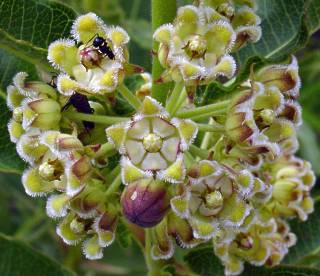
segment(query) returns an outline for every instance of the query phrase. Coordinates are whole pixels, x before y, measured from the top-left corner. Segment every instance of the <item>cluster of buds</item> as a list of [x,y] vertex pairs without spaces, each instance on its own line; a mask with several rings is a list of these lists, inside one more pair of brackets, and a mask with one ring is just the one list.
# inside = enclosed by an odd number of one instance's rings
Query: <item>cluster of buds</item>
[[[245,262],[255,265],[273,266],[279,263],[296,240],[286,220],[294,218],[305,220],[313,210],[313,201],[310,195],[315,179],[310,164],[294,155],[298,148],[297,130],[301,122],[301,108],[297,101],[300,85],[297,62],[293,56],[289,64],[268,65],[255,72],[253,67],[247,80],[237,87],[232,99],[202,107],[190,108],[187,96],[198,86],[233,77],[236,71],[235,61],[231,54],[249,42],[255,42],[261,37],[260,19],[256,14],[256,5],[254,0],[198,0],[195,4],[179,7],[174,23],[161,26],[154,32],[154,38],[159,44],[157,55],[165,71],[158,80],[152,80],[151,74],[141,73],[143,83],[132,92],[122,82],[126,76],[143,71],[140,67],[129,63],[127,44],[130,38],[122,28],[106,26],[96,15],[91,13],[78,17],[71,30],[72,39],[59,39],[49,46],[48,59],[60,73],[55,84],[50,85],[42,82],[27,81],[25,72],[17,74],[8,90],[7,104],[14,114],[8,126],[11,139],[17,146],[18,153],[30,165],[23,175],[22,180],[26,193],[32,196],[47,196],[47,215],[60,220],[56,231],[65,243],[72,245],[82,242],[84,255],[90,259],[102,258],[102,249],[113,242],[118,221],[122,217],[127,224],[141,230],[148,228],[146,237],[150,255],[155,260],[166,260],[174,256],[174,243],[183,248],[190,248],[205,243],[213,244],[213,251],[225,267],[225,275],[237,275],[242,272]],[[173,81],[176,85],[169,95],[165,106],[153,98],[152,81]],[[113,95],[117,90],[136,111],[127,118],[114,116],[117,112],[115,102],[118,98]],[[111,156],[120,163],[114,167],[108,161]]]

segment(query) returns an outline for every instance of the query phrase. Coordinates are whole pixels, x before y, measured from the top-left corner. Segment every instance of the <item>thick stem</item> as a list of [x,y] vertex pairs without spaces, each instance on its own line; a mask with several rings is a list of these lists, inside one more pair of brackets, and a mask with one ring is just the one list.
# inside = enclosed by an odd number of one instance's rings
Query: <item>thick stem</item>
[[140,108],[141,104],[140,100],[123,84],[122,84],[118,86],[118,89],[121,94],[128,102],[131,106],[137,110]]
[[[169,23],[173,21],[176,15],[176,11],[177,7],[176,0],[152,0],[152,31],[154,32],[157,28],[166,23]],[[152,88],[152,97],[154,98],[163,104],[165,104],[166,97],[170,84],[159,84],[153,83]],[[153,81],[158,79],[162,73],[164,69],[160,64],[158,59],[156,55],[154,55],[152,63],[152,77]],[[158,50],[159,44],[154,41],[153,44],[153,51],[156,53]]]
[[215,113],[220,112],[224,112],[226,109],[230,101],[231,100],[227,100],[204,106],[181,112],[180,112],[176,115],[180,118],[190,118],[205,114]]
[[100,124],[110,125],[121,122],[130,120],[128,119],[130,118],[122,117],[108,116],[102,115],[98,115],[88,114],[76,112],[69,112],[69,111],[62,114],[66,117],[72,120],[79,121],[85,121],[94,122]]
[[184,85],[183,82],[180,82],[176,83],[169,100],[167,103],[167,104],[166,108],[170,115],[172,115],[174,110],[175,110],[176,105],[178,104],[180,95],[182,91]]

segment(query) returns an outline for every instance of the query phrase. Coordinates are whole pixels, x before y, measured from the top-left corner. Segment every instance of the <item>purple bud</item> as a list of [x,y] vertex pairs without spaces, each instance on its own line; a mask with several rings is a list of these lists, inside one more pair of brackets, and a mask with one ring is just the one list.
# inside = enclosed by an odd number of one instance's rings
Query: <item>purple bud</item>
[[132,183],[127,186],[123,192],[121,198],[122,209],[123,213],[128,220],[133,223],[142,227],[152,227],[159,223],[165,215],[169,207],[169,198],[165,184],[161,181],[155,180],[152,177],[147,179],[143,179]]

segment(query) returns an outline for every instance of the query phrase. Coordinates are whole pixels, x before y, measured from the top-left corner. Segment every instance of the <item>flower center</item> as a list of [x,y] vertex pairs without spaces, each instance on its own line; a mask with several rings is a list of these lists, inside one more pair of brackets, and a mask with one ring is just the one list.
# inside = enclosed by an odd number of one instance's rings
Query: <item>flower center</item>
[[152,153],[159,152],[162,146],[162,139],[158,135],[151,133],[150,134],[149,134],[143,139],[143,143],[145,150]]
[[205,199],[206,201],[206,205],[211,208],[218,208],[222,206],[223,202],[223,198],[222,194],[218,191],[214,191],[206,195]]
[[205,39],[201,36],[199,35],[195,35],[188,41],[187,45],[183,48],[188,56],[192,59],[195,58],[203,58],[207,50],[207,43]]
[[275,118],[275,114],[273,110],[269,109],[264,109],[260,112],[260,116],[263,121],[266,125],[269,125],[273,123],[271,122],[273,122]]
[[49,159],[49,161],[42,163],[39,167],[39,173],[40,175],[43,179],[48,181],[59,180],[61,176],[63,173],[63,167],[61,163],[57,160],[50,161]]

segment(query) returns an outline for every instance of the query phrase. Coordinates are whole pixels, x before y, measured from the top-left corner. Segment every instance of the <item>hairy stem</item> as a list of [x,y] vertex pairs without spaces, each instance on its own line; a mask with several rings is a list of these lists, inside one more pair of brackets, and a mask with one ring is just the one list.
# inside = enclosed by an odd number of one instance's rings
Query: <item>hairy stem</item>
[[[177,7],[176,0],[152,0],[152,31],[154,32],[157,28],[163,24],[172,22],[176,15],[176,11]],[[152,90],[152,97],[164,104],[166,99],[166,95],[169,88],[169,84],[159,84],[153,83]],[[162,73],[163,69],[159,62],[158,57],[154,55],[152,63],[152,77],[153,81],[158,79]],[[153,51],[157,53],[159,44],[157,42],[153,42]]]
[[140,108],[141,104],[140,100],[123,84],[120,84],[118,87],[118,89],[121,94],[128,102],[131,106],[137,110]]
[[108,188],[106,192],[105,193],[105,197],[107,197],[113,194],[118,191],[119,188],[121,184],[121,175],[119,174],[114,180]]

